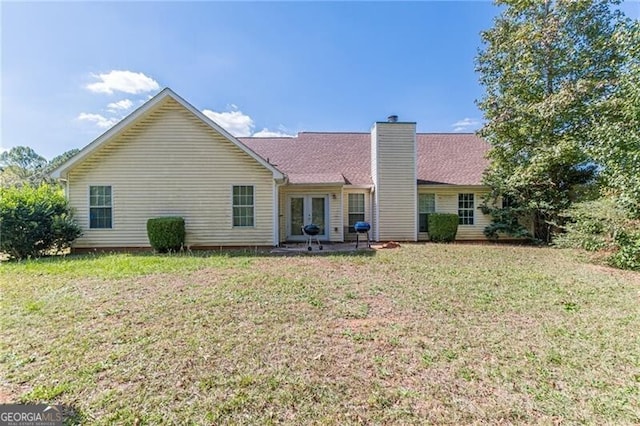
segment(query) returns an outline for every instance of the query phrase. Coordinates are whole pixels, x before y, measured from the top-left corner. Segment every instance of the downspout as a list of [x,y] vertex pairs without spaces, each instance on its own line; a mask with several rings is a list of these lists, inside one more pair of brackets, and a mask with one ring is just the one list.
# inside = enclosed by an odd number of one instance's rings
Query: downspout
[[274,179],[273,192],[273,246],[277,248],[280,244],[279,241],[280,237],[279,228],[279,216],[280,212],[279,197],[279,188],[286,183],[286,177],[280,181],[279,183],[277,179]]
[[344,225],[344,184],[341,188],[340,193],[340,225],[339,232],[341,236],[341,240],[344,244],[345,240]]
[[377,209],[377,205],[375,202],[375,194],[376,188],[373,184],[369,194],[370,196],[370,212],[372,220],[373,232],[373,240],[377,242],[379,239],[378,220]]
[[413,169],[414,179],[414,189],[415,191],[413,211],[414,215],[414,241],[416,242],[420,239],[418,238],[419,232],[419,228],[418,221],[419,223],[418,204],[418,197],[417,174],[417,138],[415,130],[413,136],[414,154],[413,159],[413,163],[414,171]]

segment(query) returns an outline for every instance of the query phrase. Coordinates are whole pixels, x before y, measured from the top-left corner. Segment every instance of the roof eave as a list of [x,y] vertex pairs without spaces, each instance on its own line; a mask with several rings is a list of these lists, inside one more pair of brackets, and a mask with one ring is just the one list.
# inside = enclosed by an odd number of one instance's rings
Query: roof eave
[[290,181],[286,183],[291,186],[343,186],[346,184],[343,182],[311,182],[309,183],[291,182]]

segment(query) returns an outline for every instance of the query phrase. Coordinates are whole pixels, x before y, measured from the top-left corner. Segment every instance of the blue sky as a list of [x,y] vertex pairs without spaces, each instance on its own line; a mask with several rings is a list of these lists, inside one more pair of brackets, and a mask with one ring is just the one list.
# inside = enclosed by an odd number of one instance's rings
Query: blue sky
[[[49,159],[71,148],[81,148],[164,87],[169,87],[236,135],[294,135],[299,131],[368,131],[372,123],[397,113],[401,120],[416,121],[420,132],[475,131],[480,125],[481,115],[473,102],[483,94],[474,71],[474,58],[480,45],[480,31],[490,28],[498,9],[491,2],[213,2],[174,3],[162,2],[49,3],[1,2],[1,149],[25,144]],[[640,16],[640,3],[632,2],[623,7],[630,17]]]

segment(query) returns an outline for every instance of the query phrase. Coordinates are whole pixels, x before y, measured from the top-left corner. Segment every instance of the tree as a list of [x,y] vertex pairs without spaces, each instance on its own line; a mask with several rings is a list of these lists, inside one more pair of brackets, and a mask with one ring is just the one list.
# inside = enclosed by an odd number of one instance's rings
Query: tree
[[38,257],[53,251],[59,252],[70,246],[71,242],[81,234],[81,229],[73,220],[72,213],[60,187],[44,184],[38,187],[26,185],[20,187],[0,188],[0,250],[15,259],[22,259],[30,257]]
[[[523,215],[533,217],[535,237],[548,243],[563,218],[559,215],[577,199],[583,186],[594,182],[597,166],[589,156],[586,149],[598,110],[614,90],[623,67],[625,50],[617,45],[614,36],[619,28],[629,23],[614,7],[616,0],[571,1],[503,0],[496,3],[505,8],[496,20],[493,28],[481,34],[484,45],[477,58],[477,70],[486,95],[477,102],[487,121],[480,132],[492,146],[489,155],[491,164],[485,176],[485,182],[492,190],[485,202],[485,208],[494,218],[494,224],[486,230],[490,235],[499,229],[509,233],[521,231],[516,220]],[[502,198],[509,200],[509,208],[492,207]]]
[[32,148],[21,146],[17,146],[0,154],[0,187],[6,187],[20,185],[39,185],[46,180],[46,168],[48,163],[46,159],[35,152]]
[[55,157],[49,162],[43,157],[38,154],[30,147],[18,146],[0,154],[0,187],[7,187],[27,185],[38,186],[44,183],[54,183],[49,177],[49,173],[79,152],[79,149],[71,149]]
[[606,252],[608,262],[613,266],[628,269],[640,270],[640,22],[618,32],[615,38],[617,44],[624,47],[628,55],[618,83],[609,97],[602,99],[598,114],[592,117],[594,124],[591,133],[591,140],[587,148],[593,159],[601,166],[600,187],[600,198],[594,201],[577,203],[565,213],[568,221],[564,228],[565,233],[555,241],[560,245],[584,248],[588,250],[601,250]]
[[61,165],[79,152],[81,150],[74,148],[63,153],[55,157],[48,163],[47,168],[47,172],[49,173]]
[[623,73],[612,95],[602,101],[602,109],[607,113],[595,115],[593,119],[595,124],[591,134],[591,143],[588,147],[588,151],[597,163],[602,166],[602,195],[612,197],[626,210],[631,219],[640,219],[640,23],[636,22],[628,30],[619,32],[614,39],[617,44],[624,47],[627,55]]

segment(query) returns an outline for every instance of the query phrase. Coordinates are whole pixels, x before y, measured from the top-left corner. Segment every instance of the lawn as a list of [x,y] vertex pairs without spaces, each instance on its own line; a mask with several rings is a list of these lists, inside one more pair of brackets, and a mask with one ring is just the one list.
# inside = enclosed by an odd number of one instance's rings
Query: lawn
[[478,423],[577,424],[640,424],[640,274],[588,264],[577,252],[556,249],[482,245],[440,245],[426,244],[364,254],[282,257],[253,254],[201,254],[188,256],[110,255],[57,258],[0,265],[0,397],[6,401],[63,403],[76,422],[94,424],[459,424]]

